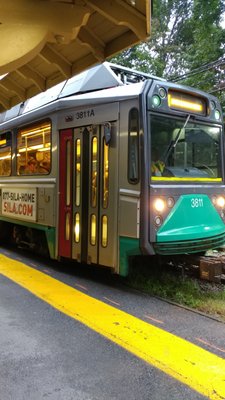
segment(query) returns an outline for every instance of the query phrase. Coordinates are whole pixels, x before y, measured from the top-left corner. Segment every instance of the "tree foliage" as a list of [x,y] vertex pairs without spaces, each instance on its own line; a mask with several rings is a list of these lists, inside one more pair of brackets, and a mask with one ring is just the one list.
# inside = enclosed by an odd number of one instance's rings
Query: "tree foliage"
[[179,80],[179,82],[200,88],[207,91],[212,91],[220,85],[224,72],[221,68],[225,51],[225,29],[221,26],[222,17],[225,12],[225,5],[224,0],[153,0],[152,32],[149,40],[141,44],[126,50],[110,61],[132,68],[153,74],[171,80]]

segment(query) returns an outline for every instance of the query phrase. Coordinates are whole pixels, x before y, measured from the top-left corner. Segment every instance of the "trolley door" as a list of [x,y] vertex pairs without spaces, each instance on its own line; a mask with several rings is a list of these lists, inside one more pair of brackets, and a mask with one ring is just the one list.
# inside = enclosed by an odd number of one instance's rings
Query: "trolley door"
[[116,234],[117,230],[115,211],[117,209],[116,198],[116,172],[114,168],[111,168],[112,150],[105,142],[103,125],[93,125],[70,130],[61,131],[60,138],[60,188],[59,233],[59,255],[77,260],[81,262],[88,263],[100,264],[112,267],[116,264],[117,242]]

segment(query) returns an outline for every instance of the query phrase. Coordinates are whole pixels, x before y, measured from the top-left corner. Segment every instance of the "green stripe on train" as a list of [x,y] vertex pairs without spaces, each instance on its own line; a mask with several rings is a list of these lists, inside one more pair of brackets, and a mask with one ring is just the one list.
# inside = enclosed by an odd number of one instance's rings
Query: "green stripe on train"
[[120,253],[119,266],[120,264],[119,274],[122,276],[127,276],[129,271],[129,257],[133,255],[139,255],[141,254],[139,246],[139,239],[126,237],[120,237],[119,239]]

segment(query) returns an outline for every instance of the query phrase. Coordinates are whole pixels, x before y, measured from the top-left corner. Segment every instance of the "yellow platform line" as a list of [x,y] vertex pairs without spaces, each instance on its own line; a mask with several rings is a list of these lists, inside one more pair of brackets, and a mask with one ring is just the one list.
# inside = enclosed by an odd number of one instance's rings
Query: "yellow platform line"
[[225,360],[189,342],[152,325],[109,305],[108,305],[46,275],[19,262],[0,254],[0,273],[28,290],[36,296],[63,313],[79,321],[87,326],[150,364],[202,394],[210,399],[225,399]]

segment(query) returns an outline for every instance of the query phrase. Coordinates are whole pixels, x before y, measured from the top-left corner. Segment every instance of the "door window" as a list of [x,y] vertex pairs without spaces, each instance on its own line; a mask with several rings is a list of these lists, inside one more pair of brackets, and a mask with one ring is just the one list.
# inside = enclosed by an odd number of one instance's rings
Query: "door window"
[[91,146],[91,205],[92,207],[96,207],[97,201],[97,192],[98,172],[98,141],[97,137],[93,137],[92,139]]

